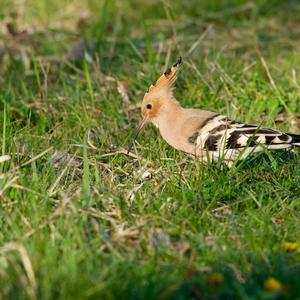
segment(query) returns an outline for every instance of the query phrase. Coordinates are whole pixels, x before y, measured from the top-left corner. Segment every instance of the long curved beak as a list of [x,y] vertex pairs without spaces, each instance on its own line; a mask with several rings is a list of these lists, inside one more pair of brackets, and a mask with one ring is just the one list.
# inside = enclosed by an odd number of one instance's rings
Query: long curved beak
[[147,120],[147,118],[143,118],[138,124],[130,140],[129,146],[128,147],[127,154],[129,153],[133,145],[136,138],[137,138],[138,134],[142,128],[145,124]]

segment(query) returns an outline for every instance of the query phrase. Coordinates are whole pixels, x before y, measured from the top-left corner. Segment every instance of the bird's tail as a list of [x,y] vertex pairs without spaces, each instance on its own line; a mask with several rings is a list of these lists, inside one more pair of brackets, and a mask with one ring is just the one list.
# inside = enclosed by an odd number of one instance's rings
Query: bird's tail
[[300,135],[294,134],[292,134],[288,133],[288,134],[292,139],[290,143],[293,145],[298,146],[300,146]]

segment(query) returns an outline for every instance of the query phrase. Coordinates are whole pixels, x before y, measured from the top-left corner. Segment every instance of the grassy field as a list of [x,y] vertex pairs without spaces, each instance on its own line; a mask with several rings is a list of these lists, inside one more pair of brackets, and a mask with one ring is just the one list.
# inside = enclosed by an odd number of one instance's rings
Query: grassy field
[[228,1],[99,0],[0,0],[0,99],[1,157],[8,160],[0,163],[0,299],[267,299],[300,299],[300,155],[300,151],[267,152],[251,158],[229,170],[218,165],[204,166],[167,145],[154,127],[148,125],[140,134],[130,156],[125,153],[132,131],[140,117],[139,105],[147,88],[179,55],[183,56],[184,63],[177,81],[175,95],[184,107],[196,107],[219,112],[245,122],[261,124],[288,132],[300,133],[300,1]]

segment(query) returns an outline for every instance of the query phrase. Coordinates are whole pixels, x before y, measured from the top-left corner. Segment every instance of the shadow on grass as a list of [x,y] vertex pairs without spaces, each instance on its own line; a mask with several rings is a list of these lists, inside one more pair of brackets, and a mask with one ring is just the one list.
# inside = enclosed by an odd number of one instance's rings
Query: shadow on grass
[[297,149],[292,149],[290,150],[281,150],[267,151],[255,154],[246,159],[246,160],[238,162],[237,165],[238,168],[247,169],[252,169],[263,166],[271,167],[277,169],[275,168],[281,167],[287,164],[300,164],[300,151],[297,151]]
[[[232,264],[225,264],[224,262],[216,263],[212,266],[211,271],[198,271],[191,266],[158,266],[154,264],[145,265],[141,266],[133,264],[129,266],[125,264],[119,271],[114,273],[120,276],[119,280],[115,279],[113,284],[120,283],[119,285],[111,286],[112,298],[119,299],[171,299],[175,300],[188,299],[259,299],[297,299],[300,293],[300,265],[288,266],[289,254],[277,254],[273,257],[269,258],[272,265],[267,267],[265,263],[249,257],[245,257],[251,267],[248,271],[243,272],[232,267]],[[267,286],[266,283],[271,278],[278,284]]]

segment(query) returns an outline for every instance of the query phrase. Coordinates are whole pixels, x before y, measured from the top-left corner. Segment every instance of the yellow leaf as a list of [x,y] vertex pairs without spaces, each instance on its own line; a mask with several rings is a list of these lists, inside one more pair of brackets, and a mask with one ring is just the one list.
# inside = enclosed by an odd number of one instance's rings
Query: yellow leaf
[[270,291],[278,291],[283,290],[284,287],[282,283],[276,279],[272,277],[270,277],[265,281],[264,285],[264,289]]
[[224,278],[222,274],[220,273],[214,272],[216,273],[212,273],[208,278],[208,285],[211,287],[216,287],[221,286],[224,282]]
[[287,252],[292,252],[296,250],[297,250],[298,247],[298,243],[294,242],[285,242],[283,245],[283,247],[286,253]]

